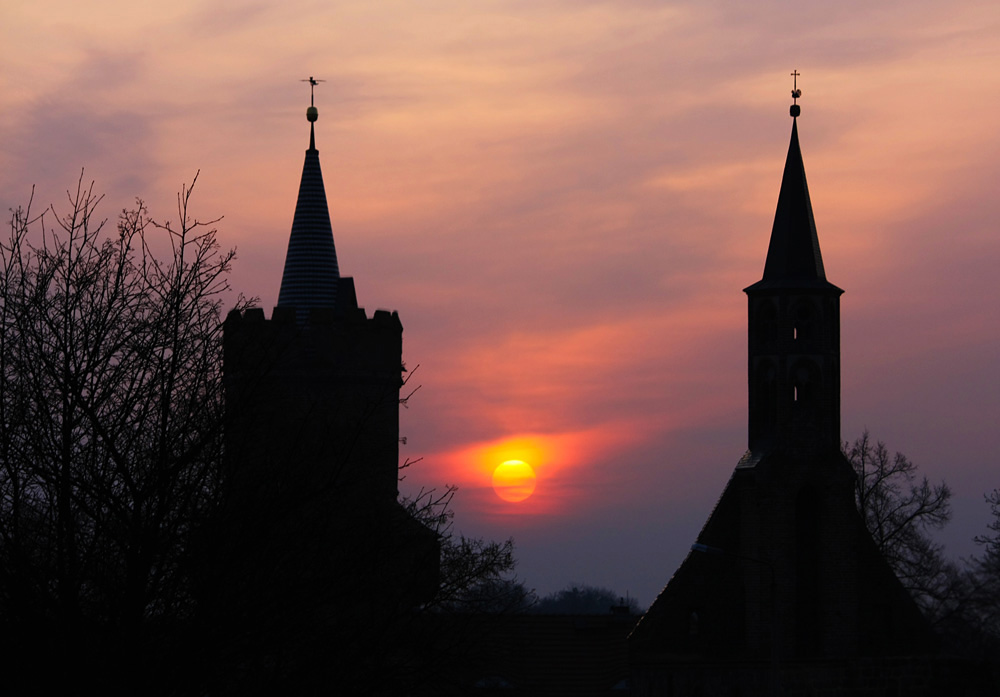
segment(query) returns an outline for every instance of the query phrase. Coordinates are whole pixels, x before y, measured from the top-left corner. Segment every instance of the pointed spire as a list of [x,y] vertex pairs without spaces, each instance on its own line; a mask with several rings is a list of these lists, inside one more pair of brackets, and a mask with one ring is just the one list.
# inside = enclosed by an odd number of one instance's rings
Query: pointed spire
[[765,266],[763,280],[826,280],[798,137],[796,118],[793,125]]
[[[796,102],[790,108],[793,124],[762,280],[750,287],[799,286],[831,286],[827,282],[811,204],[797,131],[797,118],[800,113],[800,106]],[[792,92],[793,100],[801,98],[801,90],[795,88]]]
[[[320,164],[318,151],[315,147],[314,123],[318,118],[318,111],[313,105],[307,109],[307,119],[310,123],[310,142],[305,159],[286,257],[277,306],[296,308],[299,321],[303,321],[311,308],[333,309],[336,303],[339,280],[339,270]],[[309,78],[311,88],[320,81]]]

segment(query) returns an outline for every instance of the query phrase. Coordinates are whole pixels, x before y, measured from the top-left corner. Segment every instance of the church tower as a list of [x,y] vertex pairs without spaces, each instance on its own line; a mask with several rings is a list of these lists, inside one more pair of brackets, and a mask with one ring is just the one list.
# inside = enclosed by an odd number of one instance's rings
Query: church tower
[[796,103],[792,108],[793,125],[762,279],[745,289],[749,303],[748,341],[749,353],[749,450],[757,459],[777,448],[796,448],[805,451],[840,450],[840,374],[839,297],[844,292],[826,279],[798,138],[797,119],[800,109]]
[[224,324],[226,496],[212,555],[217,573],[205,586],[222,624],[248,628],[232,640],[250,642],[239,651],[258,652],[282,671],[303,675],[317,667],[355,666],[377,654],[370,646],[405,610],[431,598],[437,590],[440,547],[436,534],[417,521],[398,501],[399,397],[402,380],[402,326],[397,313],[377,309],[370,318],[357,302],[352,278],[340,276],[315,134],[318,112],[314,105],[307,109],[310,132],[277,304],[269,320],[261,308],[231,310]]
[[368,506],[374,501],[391,506],[396,502],[399,434],[398,405],[402,371],[402,326],[397,313],[378,309],[371,318],[358,306],[353,279],[340,275],[315,133],[318,111],[313,104],[307,110],[310,132],[276,308],[268,321],[259,307],[229,314],[225,328],[225,359],[229,424],[242,468],[254,460],[269,468],[279,467],[284,481],[341,491],[360,487],[358,499]]
[[818,690],[841,695],[837,680],[844,666],[863,660],[880,661],[878,670],[891,670],[887,658],[927,651],[931,640],[926,622],[869,537],[854,501],[855,472],[840,450],[840,290],[826,279],[798,138],[799,89],[793,89],[791,134],[762,279],[745,289],[748,301],[748,447],[687,557],[629,637],[635,694],[777,694],[813,694]]

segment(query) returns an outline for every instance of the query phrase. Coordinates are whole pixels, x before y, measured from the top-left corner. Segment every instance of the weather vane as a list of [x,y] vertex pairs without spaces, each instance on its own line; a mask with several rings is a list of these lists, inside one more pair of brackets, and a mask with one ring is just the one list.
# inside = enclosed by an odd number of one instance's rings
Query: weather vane
[[314,88],[320,83],[326,80],[318,80],[311,76],[307,79],[303,79],[299,81],[307,82],[310,84],[311,106],[314,106]]
[[797,88],[797,78],[800,74],[795,69],[791,75],[793,78],[793,89],[791,93],[793,98],[793,104],[790,108],[790,113],[793,118],[799,116],[801,109],[796,100],[801,97],[802,93],[801,89]]

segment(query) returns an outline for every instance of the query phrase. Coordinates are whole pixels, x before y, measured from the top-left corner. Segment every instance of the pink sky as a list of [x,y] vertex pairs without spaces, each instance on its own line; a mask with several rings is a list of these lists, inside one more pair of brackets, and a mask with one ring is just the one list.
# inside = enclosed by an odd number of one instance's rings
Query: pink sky
[[[233,285],[271,310],[276,298],[308,132],[308,75],[327,80],[317,90],[317,136],[342,274],[355,276],[360,304],[398,310],[404,325],[404,356],[422,387],[403,416],[404,456],[422,458],[403,488],[458,484],[457,529],[469,535],[516,539],[522,579],[545,594],[575,581],[609,586],[648,604],[674,571],[746,447],[746,300],[740,289],[760,279],[791,123],[787,115],[792,68],[802,72],[800,136],[828,278],[842,288],[843,438],[854,439],[864,427],[954,489],[955,517],[944,539],[955,556],[969,554],[989,515],[981,494],[1000,485],[995,458],[1000,449],[1000,292],[994,279],[1000,264],[996,184],[1000,179],[996,115],[1000,110],[1000,5],[960,0],[820,3],[551,0],[400,0],[389,2],[178,2],[155,8],[117,1],[81,3],[12,1],[3,10],[0,85],[0,204],[24,204],[35,184],[37,201],[61,203],[82,169],[107,196],[102,213],[111,219],[138,196],[162,219],[174,214],[175,191],[201,169],[194,209],[203,219],[223,215],[220,239],[240,252]],[[490,462],[512,448],[534,449],[537,493],[522,504],[502,503],[490,490]]]

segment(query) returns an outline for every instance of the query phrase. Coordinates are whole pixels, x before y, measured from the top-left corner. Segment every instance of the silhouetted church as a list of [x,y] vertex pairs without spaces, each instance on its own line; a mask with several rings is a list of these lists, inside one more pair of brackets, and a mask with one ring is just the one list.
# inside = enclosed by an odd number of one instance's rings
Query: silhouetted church
[[793,127],[762,279],[745,289],[748,299],[749,444],[691,551],[629,637],[632,686],[634,695],[805,695],[824,694],[907,695],[952,694],[953,664],[915,658],[934,654],[935,646],[929,626],[872,541],[854,504],[854,471],[841,452],[839,299],[843,291],[826,279],[798,140],[798,104],[792,106]]
[[261,308],[231,311],[224,325],[227,485],[215,595],[220,614],[245,643],[244,653],[256,656],[253,669],[289,688],[288,676],[326,670],[336,674],[339,687],[350,690],[344,668],[377,670],[392,651],[383,636],[392,633],[402,611],[432,596],[437,589],[439,546],[437,535],[416,521],[398,502],[399,395],[402,382],[402,326],[397,313],[378,309],[371,318],[358,306],[353,280],[340,275],[315,137],[316,107],[309,106],[310,134],[277,305],[269,321]]
[[365,498],[395,504],[397,493],[399,389],[402,383],[402,326],[397,313],[378,309],[370,319],[358,305],[352,278],[340,275],[315,136],[316,108],[310,106],[308,114],[311,129],[278,298],[271,320],[265,320],[262,308],[230,312],[225,325],[225,358],[227,401],[232,433],[238,440],[231,444],[231,451],[240,451],[241,468],[248,458],[267,466],[283,460],[286,476],[292,469],[305,468],[310,479],[322,471],[335,479],[337,489],[363,487]]

